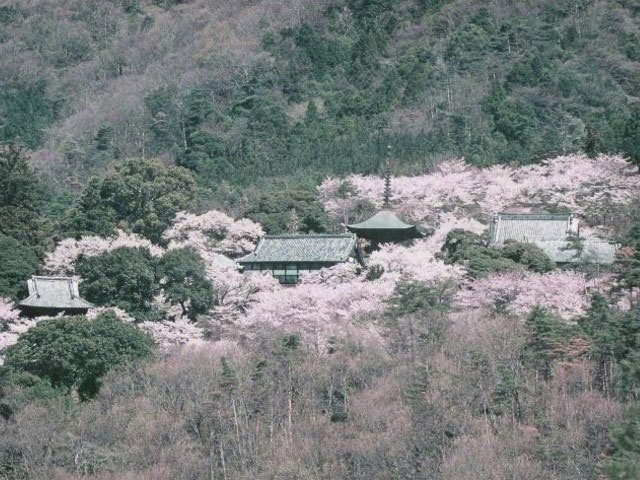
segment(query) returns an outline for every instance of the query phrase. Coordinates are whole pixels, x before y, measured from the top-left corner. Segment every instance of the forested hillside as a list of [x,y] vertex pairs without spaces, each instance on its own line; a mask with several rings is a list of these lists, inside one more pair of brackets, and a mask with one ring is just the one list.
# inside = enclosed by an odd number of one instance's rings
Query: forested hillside
[[377,171],[389,143],[403,169],[421,168],[442,157],[463,156],[475,165],[535,161],[547,156],[584,150],[638,154],[640,72],[640,36],[638,6],[630,0],[515,1],[325,0],[319,2],[132,0],[33,0],[4,3],[0,11],[0,139],[19,139],[34,151],[33,163],[60,187],[81,188],[91,176],[123,157],[159,156],[195,171],[201,184],[215,189],[222,179],[233,184],[264,183],[264,177]]
[[[637,0],[494,0],[0,0],[0,480],[206,480],[259,479],[628,480],[640,478],[640,9]],[[358,239],[345,231],[377,212],[404,235],[393,238],[380,225]],[[278,258],[255,263],[266,234],[284,234]],[[517,232],[498,243],[494,235],[502,218]]]

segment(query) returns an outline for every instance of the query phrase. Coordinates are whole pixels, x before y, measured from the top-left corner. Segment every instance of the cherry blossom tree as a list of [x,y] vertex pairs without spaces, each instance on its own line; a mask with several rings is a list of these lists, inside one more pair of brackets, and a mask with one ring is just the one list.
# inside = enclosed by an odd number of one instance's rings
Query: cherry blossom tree
[[181,248],[188,245],[200,251],[226,255],[228,257],[235,257],[252,252],[258,240],[264,233],[260,225],[248,219],[235,220],[222,212],[212,210],[201,215],[197,215],[186,212],[181,212],[177,214],[173,224],[164,234],[164,239],[169,242],[169,248]]
[[408,280],[413,280],[427,282],[438,280],[461,278],[465,272],[461,266],[455,265],[447,265],[442,261],[436,258],[436,254],[440,251],[448,232],[456,228],[460,228],[480,234],[485,230],[485,226],[470,217],[458,216],[452,213],[445,213],[438,217],[438,224],[433,234],[427,238],[414,241],[412,245],[406,246],[399,244],[383,244],[378,251],[373,252],[369,260],[370,265],[378,264],[383,267],[385,271],[398,273]]
[[20,335],[36,324],[36,320],[20,317],[19,311],[13,302],[8,299],[0,298],[0,365],[3,365],[2,350],[16,343]]
[[[581,216],[591,217],[595,213],[614,206],[627,205],[640,194],[640,177],[637,169],[620,156],[612,155],[601,155],[595,158],[577,154],[557,157],[535,165],[515,167],[499,166],[483,169],[468,165],[461,160],[443,162],[432,174],[394,178],[392,183],[394,208],[402,216],[416,222],[429,218],[441,211],[460,209],[472,211],[480,207],[482,215],[505,210],[523,212],[541,209],[550,206],[562,206]],[[357,192],[348,201],[353,202],[355,198],[366,199],[380,208],[383,200],[384,178],[373,176],[352,175],[347,179]],[[318,190],[329,216],[336,221],[339,216],[341,199],[336,196],[339,180],[329,178],[322,183]]]
[[181,318],[174,321],[166,320],[158,322],[151,322],[149,321],[138,324],[138,327],[152,337],[157,346],[162,350],[167,350],[173,347],[180,346],[200,346],[206,344],[203,338],[204,332],[202,328],[191,322],[186,318]]
[[[280,330],[299,333],[308,342],[322,348],[330,337],[354,335],[378,338],[379,332],[373,322],[358,321],[358,317],[367,317],[381,312],[384,308],[386,299],[390,297],[395,287],[395,280],[390,276],[368,282],[361,276],[343,283],[336,283],[332,280],[321,283],[302,283],[294,288],[283,288],[270,292],[262,292],[258,294],[258,301],[251,306],[246,315],[238,320],[238,326],[253,331],[263,328],[275,328]],[[319,274],[309,281],[314,281],[319,278]],[[325,271],[325,278],[331,278]]]
[[148,240],[136,234],[133,234],[118,230],[115,236],[106,238],[97,236],[84,236],[77,240],[73,238],[67,238],[58,243],[55,249],[46,255],[44,263],[44,270],[50,274],[71,275],[75,272],[75,263],[78,258],[82,256],[87,257],[96,256],[122,247],[133,248],[147,248],[153,256],[161,256],[164,251],[161,247],[153,244]]
[[537,305],[544,307],[556,313],[562,318],[569,320],[584,313],[585,309],[589,304],[591,292],[600,287],[597,282],[588,281],[583,275],[570,272],[556,271],[544,274],[538,274],[531,272],[524,272],[497,274],[484,279],[473,281],[460,291],[457,298],[460,306],[473,309],[478,308],[492,310],[500,310],[520,315],[526,314]]

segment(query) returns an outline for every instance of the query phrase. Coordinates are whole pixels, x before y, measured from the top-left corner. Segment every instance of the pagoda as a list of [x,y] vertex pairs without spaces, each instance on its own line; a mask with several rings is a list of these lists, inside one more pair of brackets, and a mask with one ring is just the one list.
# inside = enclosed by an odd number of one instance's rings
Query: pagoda
[[391,210],[391,177],[389,168],[387,168],[385,179],[385,185],[383,209],[378,212],[370,218],[360,223],[347,225],[347,229],[362,239],[368,239],[371,243],[371,248],[374,249],[381,243],[396,242],[400,242],[424,237],[425,235],[414,225],[408,224],[399,219]]

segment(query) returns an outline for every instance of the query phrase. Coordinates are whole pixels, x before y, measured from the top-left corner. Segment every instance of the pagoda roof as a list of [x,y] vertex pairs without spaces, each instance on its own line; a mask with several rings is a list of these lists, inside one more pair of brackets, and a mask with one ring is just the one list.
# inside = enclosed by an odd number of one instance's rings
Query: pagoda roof
[[354,251],[357,238],[352,234],[310,234],[308,235],[282,235],[264,236],[259,242],[254,252],[238,259],[237,263],[288,262],[316,262],[337,263],[347,261]]
[[80,310],[93,308],[94,305],[79,297],[78,283],[75,279],[68,277],[56,277],[34,276],[26,282],[28,283],[29,296],[17,304],[21,307],[68,310]]
[[415,225],[408,224],[399,219],[394,213],[388,210],[381,210],[370,218],[360,223],[347,225],[347,229],[363,237],[381,241],[397,241],[406,240],[414,238],[421,238],[425,235],[418,230]]

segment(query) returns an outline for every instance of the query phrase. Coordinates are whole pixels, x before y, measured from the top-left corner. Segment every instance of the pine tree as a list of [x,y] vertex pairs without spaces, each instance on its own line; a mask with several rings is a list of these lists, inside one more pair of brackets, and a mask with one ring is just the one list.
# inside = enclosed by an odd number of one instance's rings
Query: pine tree
[[551,375],[553,360],[561,354],[561,348],[566,342],[564,327],[558,319],[549,311],[540,307],[535,307],[525,321],[529,331],[529,338],[525,348],[525,356],[532,366],[542,375],[545,380],[549,379]]

